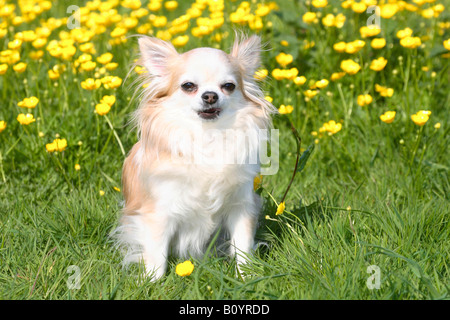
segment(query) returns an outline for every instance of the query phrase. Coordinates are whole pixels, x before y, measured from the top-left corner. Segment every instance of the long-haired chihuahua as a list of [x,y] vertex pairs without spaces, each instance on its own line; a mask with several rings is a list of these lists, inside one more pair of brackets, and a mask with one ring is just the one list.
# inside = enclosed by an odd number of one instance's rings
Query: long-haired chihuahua
[[249,37],[237,37],[229,54],[221,50],[210,48],[198,48],[179,54],[171,43],[155,38],[143,36],[138,37],[140,56],[136,64],[145,67],[146,72],[141,75],[144,85],[139,106],[134,114],[139,140],[132,148],[124,163],[122,178],[125,205],[117,232],[118,242],[126,247],[124,263],[144,261],[146,275],[155,281],[165,274],[169,254],[182,258],[201,257],[211,240],[218,230],[224,231],[229,245],[228,253],[236,259],[238,267],[246,261],[254,246],[254,238],[261,202],[253,187],[254,177],[259,174],[261,166],[257,155],[261,142],[260,131],[271,128],[271,114],[277,110],[267,101],[254,76],[260,65],[261,39],[256,35]]

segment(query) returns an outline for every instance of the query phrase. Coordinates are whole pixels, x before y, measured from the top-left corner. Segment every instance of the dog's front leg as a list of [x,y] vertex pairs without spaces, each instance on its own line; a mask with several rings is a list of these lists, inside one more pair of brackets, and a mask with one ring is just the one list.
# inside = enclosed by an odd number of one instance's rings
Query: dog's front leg
[[241,266],[247,262],[247,257],[252,251],[254,244],[254,238],[256,229],[257,217],[254,213],[246,212],[243,207],[241,211],[236,211],[228,217],[227,226],[230,236],[230,255],[236,259],[237,265],[237,271],[242,275]]
[[143,238],[143,256],[145,267],[145,272],[147,276],[150,276],[152,281],[155,281],[161,278],[166,272],[168,255],[170,242],[172,235],[168,232],[167,223],[167,217],[154,215],[152,213],[152,216],[144,219],[145,231]]

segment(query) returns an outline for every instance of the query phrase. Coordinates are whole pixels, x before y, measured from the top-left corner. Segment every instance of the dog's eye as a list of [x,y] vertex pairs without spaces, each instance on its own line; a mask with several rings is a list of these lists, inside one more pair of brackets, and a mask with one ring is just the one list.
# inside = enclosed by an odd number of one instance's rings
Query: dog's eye
[[227,91],[232,92],[235,88],[236,87],[235,84],[231,83],[224,83],[226,84],[222,85],[222,88]]
[[186,82],[181,85],[181,86],[184,91],[191,92],[195,91],[196,87],[196,85],[194,83],[190,82]]

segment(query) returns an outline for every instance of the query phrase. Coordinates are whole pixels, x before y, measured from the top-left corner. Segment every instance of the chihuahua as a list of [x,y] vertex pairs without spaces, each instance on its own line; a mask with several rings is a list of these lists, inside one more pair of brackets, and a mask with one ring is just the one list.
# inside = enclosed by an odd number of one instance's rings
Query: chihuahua
[[125,204],[117,232],[119,244],[126,248],[124,263],[143,261],[146,274],[153,281],[161,278],[166,272],[168,256],[174,255],[180,258],[201,257],[218,230],[225,231],[228,247],[227,252],[236,259],[238,272],[242,272],[240,267],[246,262],[253,248],[256,227],[262,201],[254,191],[253,180],[261,172],[257,152],[261,142],[259,131],[271,128],[271,116],[277,110],[267,101],[254,76],[260,65],[261,39],[254,35],[250,37],[237,37],[229,54],[219,49],[207,48],[198,48],[179,54],[171,43],[155,38],[144,36],[138,38],[140,57],[135,64],[145,67],[146,72],[139,77],[144,84],[141,94],[140,104],[134,114],[139,140],[132,148],[124,163],[122,179]]

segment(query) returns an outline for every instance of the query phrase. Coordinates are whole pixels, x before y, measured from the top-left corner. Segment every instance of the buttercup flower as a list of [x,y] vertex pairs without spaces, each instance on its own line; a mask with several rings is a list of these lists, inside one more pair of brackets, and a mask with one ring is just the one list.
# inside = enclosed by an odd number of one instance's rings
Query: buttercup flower
[[336,123],[336,121],[332,120],[328,121],[330,122],[325,123],[324,122],[323,129],[328,132],[329,135],[332,135],[338,132],[342,129],[342,124],[340,123]]
[[27,67],[27,64],[23,62],[21,62],[13,66],[13,70],[19,73],[21,73],[25,71]]
[[380,57],[372,61],[370,65],[370,69],[376,71],[380,71],[384,69],[387,63],[387,61],[384,57]]
[[357,98],[357,104],[360,106],[365,106],[371,103],[373,100],[372,96],[368,94],[363,94],[365,95],[359,95]]
[[379,26],[373,25],[369,26],[364,26],[359,29],[360,33],[363,38],[370,37],[378,35],[381,31],[381,29],[377,27]]
[[194,266],[192,262],[188,260],[184,262],[177,265],[175,271],[177,275],[182,276],[182,277],[191,275],[194,269]]
[[318,8],[322,8],[326,6],[327,6],[328,2],[327,0],[314,0],[310,3],[315,7]]
[[312,23],[317,21],[317,14],[314,12],[306,12],[302,17],[303,22],[307,23],[308,24]]
[[288,64],[292,63],[293,59],[293,56],[282,52],[276,56],[276,60],[282,67],[286,67]]
[[431,111],[421,110],[415,114],[411,116],[412,121],[417,125],[420,126],[422,126],[428,121],[431,114]]
[[1,75],[5,74],[8,68],[8,65],[6,64],[1,64],[0,67],[0,75]]
[[393,88],[389,88],[375,84],[375,91],[377,91],[381,96],[386,97],[390,97],[392,96],[394,92]]
[[300,77],[295,77],[293,80],[293,82],[297,85],[302,85],[306,82],[306,78],[303,76],[298,76]]
[[374,49],[380,49],[386,46],[386,40],[383,38],[373,38],[371,42],[371,47]]
[[105,53],[96,58],[97,62],[98,62],[104,65],[110,63],[113,57],[114,56],[110,53]]
[[357,73],[361,68],[361,66],[357,63],[354,61],[350,59],[346,60],[343,60],[340,65],[340,68],[347,73],[351,75],[353,75]]
[[448,39],[443,41],[443,45],[446,50],[450,50],[450,38]]
[[67,146],[67,141],[66,139],[62,139],[56,138],[52,143],[46,144],[46,150],[51,153],[52,152],[58,151],[61,152],[65,150]]
[[0,120],[0,133],[5,130],[5,129],[7,125],[6,121],[2,120],[1,122]]
[[322,89],[328,86],[329,82],[327,79],[323,79],[315,82],[315,86],[320,89]]
[[413,30],[408,27],[407,28],[400,30],[396,33],[397,38],[402,39],[406,37],[408,37],[412,35],[413,31]]
[[260,174],[258,175],[254,178],[253,186],[254,190],[255,192],[261,185],[263,178],[264,177]]
[[283,213],[285,209],[285,203],[284,201],[280,203],[277,208],[276,215],[279,215]]
[[32,97],[23,99],[22,101],[18,102],[18,106],[24,108],[35,108],[37,104],[39,101],[39,99],[33,96]]
[[287,114],[292,113],[293,109],[294,108],[290,105],[284,106],[286,105],[281,105],[278,110],[280,114]]
[[396,111],[388,111],[386,112],[380,116],[380,120],[388,124],[393,122],[395,118],[396,114]]
[[421,45],[421,41],[419,37],[414,37],[409,36],[402,38],[400,41],[401,46],[405,47],[406,48],[412,49],[416,48]]
[[91,78],[89,78],[84,81],[81,82],[81,87],[86,90],[91,90],[98,89],[101,85],[102,82],[100,80]]
[[102,103],[109,104],[107,105],[111,106],[115,103],[116,99],[115,96],[111,95],[105,95],[105,97],[104,95],[100,101]]
[[26,114],[22,114],[22,113],[18,115],[17,120],[21,125],[28,125],[36,121],[33,115],[28,113]]
[[254,77],[257,80],[261,80],[265,79],[268,75],[268,70],[266,69],[260,69],[255,72]]
[[95,108],[96,113],[100,115],[101,116],[105,115],[110,112],[111,106],[109,104],[105,103],[100,103],[96,105]]

